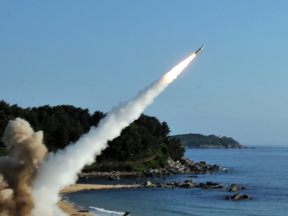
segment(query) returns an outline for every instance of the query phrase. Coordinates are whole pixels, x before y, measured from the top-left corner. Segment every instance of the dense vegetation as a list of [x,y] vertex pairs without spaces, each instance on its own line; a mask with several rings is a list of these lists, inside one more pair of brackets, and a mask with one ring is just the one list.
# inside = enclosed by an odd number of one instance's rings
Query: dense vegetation
[[56,106],[52,107],[48,105],[43,106],[35,108],[28,108],[24,109],[15,105],[10,106],[9,104],[3,101],[0,101],[0,137],[2,137],[9,120],[14,119],[18,117],[22,118],[29,122],[32,127],[36,132],[40,130],[44,131],[44,142],[49,151],[56,151],[65,148],[69,143],[77,141],[81,135],[88,132],[91,126],[97,126],[101,118],[102,118],[106,115],[99,111],[94,112],[94,114],[90,116],[88,109],[83,109],[68,105]]
[[[139,119],[130,124],[130,126],[124,129],[119,137],[108,143],[108,147],[102,151],[102,154],[97,157],[97,162],[103,164],[102,171],[105,166],[105,170],[134,170],[138,171],[152,167],[153,168],[159,168],[165,166],[168,156],[175,160],[180,159],[183,155],[185,150],[181,145],[180,141],[175,139],[169,139],[168,135],[170,131],[166,122],[160,123],[157,118],[148,116],[142,114]],[[92,169],[101,170],[98,164],[94,164]],[[87,167],[85,171],[90,171],[91,167]],[[148,159],[152,159],[147,161],[144,159]]]
[[[169,139],[168,135],[170,131],[166,122],[160,123],[157,118],[148,116],[142,114],[139,119],[135,121],[122,131],[121,136],[113,140],[108,142],[108,146],[97,158],[98,163],[84,169],[87,171],[99,170],[97,171],[122,170],[130,171],[135,170],[139,171],[151,167],[155,168],[162,167],[166,164],[167,158],[170,157],[176,160],[183,156],[185,150],[181,146],[180,140],[174,139]],[[88,132],[91,126],[97,127],[99,121],[107,115],[99,111],[94,112],[91,116],[88,109],[77,108],[70,105],[64,105],[52,107],[48,105],[37,107],[24,109],[15,105],[10,106],[7,102],[0,101],[0,137],[2,137],[9,120],[15,119],[17,117],[23,118],[29,122],[35,131],[44,130],[44,142],[49,151],[55,152],[59,149],[63,149],[72,142],[76,142],[83,134]],[[5,155],[8,153],[2,142],[0,145],[0,155]]]
[[189,133],[191,134],[186,134],[171,136],[171,138],[178,139],[180,139],[180,141],[183,147],[188,148],[244,148],[246,147],[239,144],[239,143],[232,138],[223,136],[219,136],[211,135],[207,136],[199,134],[195,134]]

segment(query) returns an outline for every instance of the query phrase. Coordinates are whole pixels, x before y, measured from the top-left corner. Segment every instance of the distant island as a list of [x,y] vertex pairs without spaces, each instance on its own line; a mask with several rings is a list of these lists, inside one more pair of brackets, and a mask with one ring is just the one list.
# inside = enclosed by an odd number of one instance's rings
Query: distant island
[[241,145],[236,141],[232,138],[223,136],[210,135],[206,136],[201,134],[197,134],[189,133],[190,134],[186,134],[176,135],[170,136],[171,139],[179,139],[181,143],[184,148],[234,148],[241,148],[239,149],[248,148],[245,146]]

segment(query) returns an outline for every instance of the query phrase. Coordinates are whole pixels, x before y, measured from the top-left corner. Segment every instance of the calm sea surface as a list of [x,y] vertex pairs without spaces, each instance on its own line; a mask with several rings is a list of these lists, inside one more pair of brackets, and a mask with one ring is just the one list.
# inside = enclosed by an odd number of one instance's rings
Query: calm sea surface
[[[252,200],[235,202],[230,200],[226,200],[221,196],[236,194],[227,191],[215,190],[203,190],[198,188],[184,189],[180,188],[170,189],[165,188],[149,189],[106,190],[104,191],[82,192],[73,193],[68,195],[70,202],[78,204],[89,210],[92,213],[103,216],[112,216],[123,215],[123,212],[130,211],[132,216],[152,216],[156,215],[169,216],[192,215],[199,216],[222,215],[276,215],[288,215],[288,147],[257,147],[254,149],[194,149],[186,150],[185,157],[190,158],[196,162],[202,161],[206,161],[210,164],[217,164],[228,169],[228,173],[220,171],[213,175],[198,175],[199,178],[192,179],[198,183],[210,181],[221,183],[228,186],[234,183],[240,186],[244,185],[248,189],[239,191],[242,195],[247,194],[251,196]],[[104,180],[89,180],[83,181],[80,183],[93,184],[123,184],[132,183],[149,180],[153,182],[165,182],[185,180],[189,178],[188,175],[176,175],[174,176],[169,176],[166,181],[161,178],[137,179],[125,179],[117,182],[113,182]]]

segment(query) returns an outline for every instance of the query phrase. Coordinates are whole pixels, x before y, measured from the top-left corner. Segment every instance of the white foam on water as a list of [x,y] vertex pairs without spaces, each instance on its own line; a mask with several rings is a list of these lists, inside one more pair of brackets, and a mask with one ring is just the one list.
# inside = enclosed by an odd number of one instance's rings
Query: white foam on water
[[93,207],[95,206],[90,206],[89,208],[94,210],[96,214],[100,212],[101,213],[103,213],[100,215],[107,216],[105,215],[109,216],[107,215],[111,216],[112,213],[114,215],[112,216],[116,216],[120,215],[118,216],[122,215],[121,216],[125,214],[125,212],[119,212],[115,211],[107,210],[103,208]]

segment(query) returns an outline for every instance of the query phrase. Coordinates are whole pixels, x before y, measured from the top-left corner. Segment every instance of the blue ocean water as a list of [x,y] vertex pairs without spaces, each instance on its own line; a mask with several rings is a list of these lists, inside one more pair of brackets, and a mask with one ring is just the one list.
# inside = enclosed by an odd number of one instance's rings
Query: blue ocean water
[[[226,191],[218,190],[203,190],[199,188],[184,189],[182,188],[169,189],[165,188],[149,189],[105,190],[89,192],[80,192],[68,194],[70,202],[78,204],[98,215],[109,216],[123,215],[123,212],[130,211],[132,216],[152,216],[156,215],[171,216],[189,215],[194,216],[227,215],[250,215],[248,216],[261,215],[271,216],[274,215],[288,215],[288,147],[257,147],[254,149],[193,149],[186,150],[185,157],[190,158],[196,162],[202,161],[206,161],[210,164],[217,164],[228,169],[228,174],[221,170],[214,175],[201,175],[193,180],[199,183],[210,181],[217,182],[228,186],[234,183],[240,186],[244,185],[248,189],[239,191],[242,195],[247,194],[251,196],[252,200],[238,201],[225,200],[223,196],[236,194]],[[135,179],[126,179],[116,182],[94,179],[82,181],[81,183],[92,184],[128,184],[141,181],[164,182],[187,180],[189,175],[176,175],[174,176],[169,176],[167,180],[163,180],[163,178]]]

